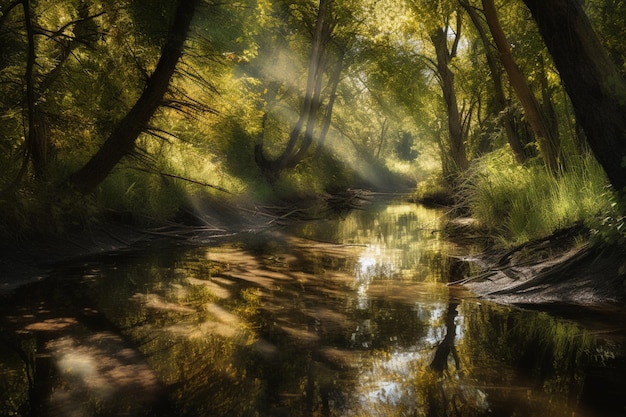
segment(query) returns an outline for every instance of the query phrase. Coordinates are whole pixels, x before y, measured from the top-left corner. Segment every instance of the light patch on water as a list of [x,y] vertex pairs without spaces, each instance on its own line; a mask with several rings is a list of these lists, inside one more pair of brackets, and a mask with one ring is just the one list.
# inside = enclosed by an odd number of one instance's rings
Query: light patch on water
[[363,310],[369,308],[369,303],[368,290],[372,282],[376,279],[388,279],[392,278],[396,268],[392,258],[384,246],[378,245],[368,245],[366,249],[357,260],[355,268],[355,282],[357,301],[357,308]]
[[363,255],[358,260],[356,265],[355,278],[357,304],[357,308],[363,310],[367,309],[369,306],[367,292],[369,285],[373,278],[371,271],[376,264],[376,259],[372,256]]
[[158,295],[153,293],[149,294],[137,293],[132,298],[139,301],[143,304],[148,308],[166,311],[172,311],[184,313],[192,313],[196,311],[191,308],[177,303],[168,302],[162,297]]
[[[417,394],[412,387],[412,381],[417,377],[416,370],[427,365],[432,359],[435,350],[444,339],[448,330],[445,324],[445,319],[448,309],[448,304],[443,302],[421,303],[415,305],[415,313],[427,324],[428,330],[424,336],[415,341],[413,346],[403,349],[393,349],[387,352],[375,355],[371,361],[362,361],[363,371],[359,377],[358,385],[362,388],[357,397],[361,407],[365,410],[371,412],[383,409],[387,406],[395,407],[403,403],[408,404],[414,404],[418,401]],[[464,320],[458,315],[455,319],[456,342],[462,338],[461,328]],[[465,390],[476,396],[480,396],[480,392],[473,392],[470,387]]]
[[181,322],[167,327],[167,330],[177,335],[190,338],[202,337],[209,335],[216,335],[231,339],[241,335],[244,326],[239,318],[235,314],[231,313],[222,307],[214,303],[205,303],[203,309],[210,314],[210,318],[200,323],[195,323]]
[[359,385],[362,390],[359,396],[360,406],[367,410],[372,411],[379,408],[378,406],[382,404],[396,406],[412,395],[409,389],[413,375],[411,374],[415,364],[423,359],[425,353],[417,347],[406,350],[397,350],[381,357],[377,357],[372,361],[370,369],[360,375],[359,380]]
[[99,405],[111,402],[113,409],[118,407],[128,410],[141,409],[142,405],[154,401],[159,388],[156,376],[136,351],[125,345],[119,336],[109,332],[97,332],[85,337],[77,336],[51,340],[46,347],[50,352],[60,379],[62,380],[51,395],[48,404],[50,415],[77,416],[95,415],[93,411]]
[[109,387],[102,381],[97,379],[96,368],[93,358],[89,354],[78,352],[69,352],[62,355],[58,360],[57,365],[60,372],[71,375],[78,378],[86,384],[96,388],[103,388],[103,391],[109,392]]
[[190,277],[185,278],[189,284],[194,285],[199,285],[204,286],[209,289],[212,295],[219,298],[223,299],[227,299],[231,297],[231,292],[223,286],[222,282],[226,280],[222,280],[219,284],[213,281],[215,279],[206,280]]

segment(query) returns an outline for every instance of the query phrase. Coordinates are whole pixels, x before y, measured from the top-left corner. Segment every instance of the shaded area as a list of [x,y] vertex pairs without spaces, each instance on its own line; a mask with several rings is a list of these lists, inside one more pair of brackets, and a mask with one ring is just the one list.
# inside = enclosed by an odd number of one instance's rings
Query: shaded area
[[[109,415],[167,415],[162,399],[163,387],[135,344],[125,338],[119,331],[94,305],[80,288],[71,288],[76,282],[62,282],[52,278],[44,282],[31,285],[20,290],[10,304],[5,304],[2,311],[0,348],[7,359],[1,369],[6,378],[4,385],[5,394],[23,396],[21,401],[3,399],[1,414],[6,415],[56,416]],[[25,374],[25,381],[19,374]]]

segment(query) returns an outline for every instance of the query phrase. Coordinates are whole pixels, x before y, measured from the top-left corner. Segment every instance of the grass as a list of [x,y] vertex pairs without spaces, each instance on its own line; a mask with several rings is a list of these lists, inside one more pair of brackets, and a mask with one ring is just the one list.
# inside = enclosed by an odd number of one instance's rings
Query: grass
[[467,178],[460,190],[461,200],[469,209],[472,216],[476,218],[482,226],[500,236],[505,246],[511,246],[536,238],[548,235],[557,229],[569,226],[582,220],[591,225],[600,217],[614,214],[615,210],[604,173],[592,156],[582,157],[575,161],[570,161],[568,168],[555,177],[539,165],[522,166],[516,163],[505,149],[488,155],[476,161],[467,173]]

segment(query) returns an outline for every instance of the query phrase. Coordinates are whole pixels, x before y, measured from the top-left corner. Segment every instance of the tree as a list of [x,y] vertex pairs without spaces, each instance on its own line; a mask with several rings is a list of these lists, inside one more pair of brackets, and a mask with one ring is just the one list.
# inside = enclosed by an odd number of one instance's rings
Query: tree
[[518,162],[522,163],[526,161],[527,157],[522,141],[516,131],[514,117],[507,104],[507,100],[503,86],[502,73],[498,58],[496,55],[478,12],[469,2],[461,0],[460,3],[468,14],[477,31],[480,39],[485,49],[485,56],[492,80],[494,89],[493,98],[490,102],[491,117],[497,117],[504,129],[510,147]]
[[[336,24],[333,17],[333,0],[320,0],[313,31],[310,55],[309,59],[306,85],[298,118],[290,132],[286,146],[282,153],[274,159],[267,157],[264,150],[265,144],[266,123],[269,116],[267,111],[264,112],[261,132],[259,133],[254,149],[255,160],[261,170],[270,181],[275,181],[283,170],[294,167],[308,155],[311,147],[316,139],[319,145],[323,144],[329,129],[338,86],[343,66],[344,53],[341,46],[335,45],[334,52],[330,44],[333,40],[333,34]],[[324,104],[323,93],[327,93],[327,98]],[[325,80],[328,88],[323,88]]]
[[[30,169],[31,177],[38,182],[46,181],[50,174],[49,167],[54,155],[55,142],[51,135],[50,119],[52,118],[52,97],[59,96],[58,91],[53,91],[53,85],[60,77],[66,61],[79,46],[90,46],[97,36],[97,27],[93,20],[103,13],[90,14],[88,5],[82,0],[78,5],[62,3],[54,5],[49,15],[63,16],[65,21],[57,26],[50,22],[46,15],[39,10],[37,2],[22,0],[18,0],[8,5],[3,11],[0,21],[3,63],[0,67],[0,76],[3,80],[2,92],[3,98],[0,108],[6,118],[18,111],[22,112],[20,136],[8,129],[4,129],[2,142],[13,143],[5,149],[11,154],[14,148],[19,148],[20,158],[12,158],[20,164],[10,183],[3,189],[3,194],[11,195],[18,187]],[[16,100],[11,91],[17,90],[16,85],[23,96]],[[14,16],[14,9],[21,9],[23,13],[22,17]],[[25,68],[22,75],[17,72],[22,60]],[[7,171],[12,169],[10,162]],[[23,34],[21,29],[23,23]]]
[[187,38],[193,16],[199,0],[179,0],[172,25],[162,51],[161,56],[154,71],[147,81],[144,91],[134,105],[117,125],[100,149],[81,169],[71,176],[71,183],[78,190],[84,193],[92,191],[104,180],[119,161],[125,156],[133,152],[135,146],[135,142],[161,104],[166,93],[178,62],[182,55],[185,42]]
[[[441,27],[434,28],[429,34],[429,36],[435,49],[436,57],[436,67],[438,71],[440,84],[442,91],[447,113],[450,153],[451,158],[453,162],[453,170],[450,174],[455,175],[467,169],[468,163],[464,141],[464,137],[461,118],[459,111],[455,86],[454,74],[450,67],[452,59],[456,57],[459,43],[461,37],[462,19],[457,10],[454,14],[454,18],[456,21],[455,27],[451,27],[452,21],[452,16],[444,16],[445,24]],[[454,33],[454,41],[449,45],[448,38],[450,32]]]
[[455,75],[451,68],[453,59],[457,57],[461,37],[462,23],[462,16],[458,4],[445,0],[440,0],[436,2],[420,0],[411,0],[409,3],[423,26],[427,37],[434,48],[435,57],[432,63],[441,89],[447,117],[447,142],[440,144],[442,151],[442,161],[444,169],[444,177],[452,179],[468,167],[468,162],[462,118],[458,103],[455,81]]
[[576,116],[585,132],[589,145],[595,156],[606,172],[610,182],[618,193],[624,195],[626,183],[626,83],[593,29],[591,23],[577,0],[523,0],[530,10],[549,51],[552,56],[573,105]]
[[526,78],[515,61],[509,44],[499,21],[493,0],[482,0],[483,8],[486,20],[500,55],[501,60],[509,78],[511,84],[517,95],[521,103],[528,121],[535,135],[538,142],[540,152],[544,162],[550,171],[557,172],[558,168],[558,150],[557,139],[550,129],[548,121],[529,85]]

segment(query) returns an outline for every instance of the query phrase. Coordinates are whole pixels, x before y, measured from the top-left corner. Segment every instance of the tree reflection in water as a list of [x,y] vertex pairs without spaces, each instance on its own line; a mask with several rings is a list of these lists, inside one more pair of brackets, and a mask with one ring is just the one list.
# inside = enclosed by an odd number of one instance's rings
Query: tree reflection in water
[[[405,204],[375,207],[348,215],[343,221],[305,224],[297,230],[246,236],[226,244],[203,248],[155,248],[148,252],[107,256],[57,271],[55,280],[42,281],[10,301],[1,320],[3,337],[0,347],[0,411],[5,414],[34,415],[23,410],[42,410],[46,395],[73,386],[65,368],[75,368],[77,358],[40,354],[68,345],[75,353],[100,352],[102,360],[89,362],[94,375],[111,377],[110,381],[137,381],[138,385],[106,400],[86,392],[80,405],[90,415],[104,415],[112,410],[127,415],[216,416],[439,416],[536,415],[604,417],[625,406],[617,392],[625,386],[617,376],[625,369],[622,344],[605,342],[576,325],[544,314],[482,303],[445,285],[449,273],[461,273],[454,260],[459,250],[439,237],[441,213]],[[151,379],[125,378],[148,367],[169,406],[132,401]],[[136,357],[135,364],[107,368],[102,365],[124,359],[112,352],[113,346],[132,347],[125,359]],[[42,363],[34,362],[36,348],[39,359],[49,357],[55,371],[46,378]],[[44,394],[30,397],[34,386],[45,386]],[[58,323],[54,336],[41,326]],[[104,331],[117,331],[117,339],[102,337]]]

